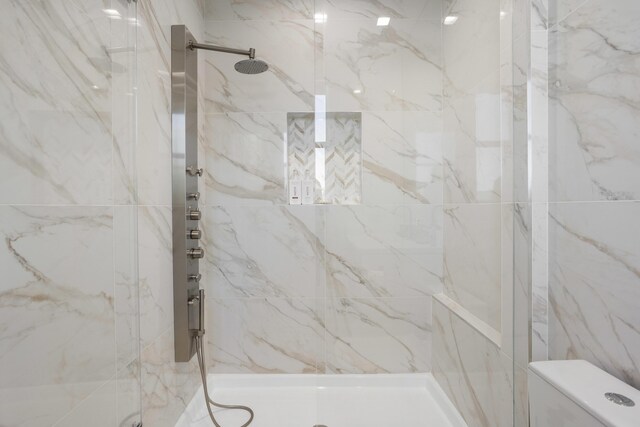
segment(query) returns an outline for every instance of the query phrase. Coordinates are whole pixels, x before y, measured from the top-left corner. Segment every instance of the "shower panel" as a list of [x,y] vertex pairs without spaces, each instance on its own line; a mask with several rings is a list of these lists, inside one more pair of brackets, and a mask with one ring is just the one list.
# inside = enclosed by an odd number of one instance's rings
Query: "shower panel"
[[204,258],[204,249],[198,245],[202,235],[199,225],[202,216],[198,204],[200,197],[198,182],[204,171],[198,167],[198,98],[197,53],[198,49],[248,56],[250,58],[239,62],[235,66],[236,71],[245,74],[259,74],[268,70],[266,62],[255,59],[255,49],[243,50],[197,43],[194,37],[184,25],[174,25],[172,29],[172,65],[171,74],[172,96],[171,102],[172,114],[172,194],[174,314],[175,362],[187,362],[196,354],[200,371],[206,405],[211,420],[216,427],[220,427],[213,412],[212,407],[245,411],[250,417],[241,427],[248,427],[255,417],[251,407],[218,403],[211,398],[208,392],[204,338],[205,295],[200,286],[199,260]]
[[204,291],[200,289],[199,260],[204,257],[204,249],[200,247],[199,240],[202,235],[199,225],[201,213],[198,203],[200,198],[199,179],[204,171],[198,167],[197,72],[197,51],[189,48],[188,44],[195,39],[184,25],[174,25],[172,29],[171,85],[172,139],[172,202],[173,250],[174,325],[175,362],[188,362],[196,352],[194,336],[204,334]]
[[171,108],[172,114],[172,196],[174,314],[175,362],[187,362],[193,357],[204,334],[205,295],[200,286],[199,260],[205,257],[204,249],[198,245],[203,233],[198,226],[202,216],[198,204],[200,197],[198,182],[204,171],[198,167],[198,96],[197,53],[199,49],[249,57],[235,64],[234,69],[241,74],[259,74],[268,70],[268,64],[255,58],[255,49],[251,48],[244,50],[198,43],[188,29],[183,25],[173,25],[172,30]]

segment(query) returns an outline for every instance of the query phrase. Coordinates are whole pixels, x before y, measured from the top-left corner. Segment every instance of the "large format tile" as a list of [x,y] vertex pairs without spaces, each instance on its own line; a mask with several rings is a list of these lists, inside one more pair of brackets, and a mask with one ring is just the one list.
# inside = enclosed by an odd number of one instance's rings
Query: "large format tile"
[[335,297],[402,297],[429,296],[442,291],[442,206],[422,205],[402,206],[331,206],[327,208],[326,231],[327,293]]
[[[575,11],[590,0],[547,0],[548,4],[548,27],[550,28],[557,24]],[[535,0],[540,1],[542,0]]]
[[344,298],[328,299],[326,314],[326,357],[327,371],[334,373],[360,373],[364,374],[391,373],[429,372],[431,368],[431,297],[421,297],[419,298],[366,298],[350,299]]
[[171,127],[170,104],[170,64],[169,41],[165,36],[159,24],[161,12],[150,2],[141,2],[138,11],[140,27],[137,32],[137,61],[139,65],[137,75],[137,125],[138,129],[136,155],[137,184],[141,204],[156,205],[171,205]]
[[111,49],[109,50],[112,94],[111,108],[113,143],[112,157],[113,193],[113,204],[118,205],[131,205],[137,202],[136,159],[137,140],[136,136],[137,114],[136,106],[137,100],[135,94],[138,65],[137,60],[137,5],[133,2],[117,0],[112,0],[109,8],[120,14],[121,19],[111,19],[110,23],[111,39]]
[[374,23],[377,18],[382,16],[389,17],[393,19],[417,19],[440,22],[441,16],[442,1],[406,0],[378,0],[374,1],[366,0],[315,0],[316,13],[326,14],[326,20],[349,20],[370,18]]
[[457,23],[450,25],[442,26],[443,38],[444,80],[458,91],[469,91],[490,74],[496,72],[500,66],[500,0],[445,0],[445,15],[458,17]]
[[324,330],[324,303],[322,299],[309,298],[299,299],[277,298],[208,299],[210,313],[207,330],[209,354],[209,362],[213,368],[211,372],[228,373],[309,373],[324,372],[323,358]]
[[550,311],[549,316],[549,357],[553,359],[586,359],[635,387],[640,386],[640,254],[639,250],[640,228],[636,226],[640,213],[640,203],[636,202],[556,204],[550,208],[549,233],[550,237],[549,276]]
[[[532,259],[537,249],[531,234],[536,230],[533,226],[535,222],[532,205],[524,203],[519,203],[512,206],[503,207],[503,222],[512,223],[513,233],[507,236],[503,230],[502,243],[502,254],[512,252],[513,256],[509,260],[503,257],[502,266],[503,276],[501,285],[503,298],[502,305],[502,351],[514,360],[520,369],[526,370],[533,357],[539,357],[541,350],[541,341],[546,340],[546,312],[544,304],[547,298],[540,287],[536,288],[533,281],[533,264]],[[540,256],[539,252],[534,256]]]
[[207,87],[206,100],[207,114],[222,112],[261,112],[312,111],[314,107],[314,31],[312,19],[303,21],[217,21],[209,23],[206,30],[206,42],[218,45],[244,49],[255,48],[258,59],[265,60],[269,65],[269,71],[258,75],[244,75],[235,71],[233,65],[242,58],[234,55],[209,52],[205,58]]
[[174,357],[174,336],[173,327],[164,332],[152,343],[141,352],[141,395],[142,421],[144,425],[158,427],[173,427],[200,386],[201,381],[197,361],[195,357],[188,363],[176,363]]
[[211,286],[210,295],[218,297],[306,297],[324,296],[324,250],[322,238],[324,231],[324,211],[322,207],[312,206],[294,206],[230,207],[208,207],[205,213],[207,240],[205,273]]
[[117,425],[116,421],[117,405],[117,392],[116,381],[112,380],[103,385],[80,403],[68,414],[62,419],[54,424],[53,427],[75,427],[85,425],[90,422],[92,427],[113,427]]
[[284,113],[258,113],[254,114],[236,113],[206,115],[206,166],[205,170],[207,199],[208,205],[243,205],[282,204],[287,202],[285,181],[286,117]]
[[496,330],[500,331],[501,307],[501,204],[464,204],[446,206],[444,216],[444,286],[446,294],[480,319]]
[[637,141],[640,130],[640,95],[637,88],[640,83],[640,72],[637,65],[640,52],[640,29],[636,21],[640,13],[640,4],[634,1],[618,0],[614,1],[592,0],[584,4],[559,23],[549,34],[550,160],[550,201],[640,200],[640,150]]
[[433,372],[434,376],[470,427],[505,427],[513,425],[512,403],[513,399],[513,363],[497,346],[435,299],[433,310]]
[[113,213],[114,293],[113,303],[115,315],[115,325],[117,360],[117,369],[123,369],[139,356],[139,308],[138,269],[139,265],[137,255],[138,251],[137,206],[115,206]]
[[[150,205],[171,205],[171,82],[170,73],[171,63],[170,37],[172,25],[185,24],[199,41],[204,41],[203,20],[195,1],[158,0],[140,2],[138,6],[137,37],[136,51],[138,68],[137,73],[137,121],[138,135],[136,151],[137,163],[137,184],[141,204]],[[200,73],[199,84],[203,85],[205,80],[204,75]],[[199,61],[203,61],[201,54]]]
[[389,26],[378,27],[375,20],[331,21],[326,22],[322,44],[324,67],[324,77],[326,86],[327,108],[331,111],[349,111],[368,110],[383,111],[422,110],[437,111],[441,109],[442,92],[441,39],[440,24],[426,21],[392,19]]
[[116,381],[117,405],[117,426],[133,426],[136,421],[141,421],[141,366],[140,359],[137,358],[124,368],[118,370]]
[[5,207],[0,207],[0,229],[6,248],[0,252],[0,270],[4,273],[0,285],[0,386],[3,397],[0,401],[0,418],[8,425],[50,426],[101,384],[114,376],[116,355],[114,304],[112,208],[70,207]]
[[411,112],[386,112],[364,113],[363,118],[363,199],[366,204],[438,204],[442,202],[442,125],[441,114],[434,112]]
[[51,1],[4,2],[0,25],[3,30],[0,40],[0,50],[4,53],[0,76],[0,202],[7,204],[108,204],[112,198],[112,127],[111,64],[107,48],[110,47],[110,19],[102,10],[102,2],[73,0],[62,4]]
[[496,67],[496,71],[470,90],[460,90],[449,84],[445,84],[445,103],[443,115],[444,202],[449,203],[498,202],[501,198],[503,155],[502,143],[500,73]]
[[548,204],[533,204],[531,208],[532,212],[532,229],[531,260],[531,278],[532,282],[531,291],[531,357],[533,361],[548,360],[549,289],[549,214]]
[[223,20],[227,21],[240,20],[291,20],[312,19],[314,16],[314,0],[246,0],[242,1],[232,0],[208,0],[205,5],[205,20],[210,21],[219,21]]
[[141,346],[145,347],[153,341],[165,330],[173,324],[173,266],[171,220],[171,207],[158,207],[150,206],[139,208],[138,219],[139,232],[138,236],[139,258],[139,293],[140,315],[140,336]]

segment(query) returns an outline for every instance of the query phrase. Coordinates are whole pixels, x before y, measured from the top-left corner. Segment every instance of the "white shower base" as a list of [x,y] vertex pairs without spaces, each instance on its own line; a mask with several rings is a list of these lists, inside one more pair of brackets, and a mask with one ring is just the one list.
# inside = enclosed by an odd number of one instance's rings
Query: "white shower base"
[[[468,427],[431,374],[409,374],[405,375],[209,375],[208,381],[211,397],[221,403],[249,405],[255,410],[255,418],[250,427],[312,427],[316,426],[339,427]],[[201,387],[178,421],[175,427],[209,427],[213,426],[207,414]],[[242,411],[216,410],[217,419],[225,427],[240,427],[247,419],[247,414]]]

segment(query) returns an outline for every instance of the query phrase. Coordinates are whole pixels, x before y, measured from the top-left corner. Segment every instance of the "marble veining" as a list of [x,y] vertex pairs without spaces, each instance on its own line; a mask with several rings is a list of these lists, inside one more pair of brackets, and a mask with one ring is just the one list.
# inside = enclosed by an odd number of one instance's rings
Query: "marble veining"
[[461,92],[470,90],[500,68],[500,0],[447,0],[445,6],[445,15],[453,15],[461,17],[455,25],[443,26],[443,57],[445,85],[449,84]]
[[[142,415],[141,420],[145,426],[172,427],[199,385],[199,374],[194,361],[185,365],[174,363],[172,310],[171,175],[171,153],[170,78],[171,56],[170,41],[171,25],[184,23],[199,41],[204,41],[204,3],[200,0],[154,0],[137,2],[137,46],[137,126],[136,167],[139,198],[138,216],[139,228],[140,327],[141,343],[139,367],[132,367],[142,380],[138,385],[122,370],[118,376],[118,420],[127,420],[127,426],[132,424],[131,416],[137,404]],[[203,56],[200,54],[198,96],[200,133],[204,135],[204,110],[205,74]],[[199,139],[200,167],[206,167],[204,156],[204,139]],[[134,398],[127,399],[127,387],[131,387],[136,396],[140,396],[138,405]],[[200,187],[203,203],[207,197],[203,180]]]
[[[7,2],[3,7],[0,25],[3,29],[0,47],[5,54],[0,62],[0,113],[3,118],[0,129],[0,203],[12,204],[109,204],[112,199],[111,161],[113,132],[111,111],[112,93],[110,46],[110,21],[98,6],[102,1],[85,2],[77,0],[67,2],[66,7],[58,7],[52,2]],[[104,179],[86,179],[90,176]]]
[[363,130],[363,201],[368,204],[386,204],[390,203],[405,204],[440,204],[443,198],[442,167],[442,118],[440,112],[421,112],[406,111],[402,112],[365,112],[363,120],[366,125]]
[[640,311],[638,305],[640,289],[638,285],[640,278],[640,256],[638,252],[638,227],[628,226],[636,223],[640,210],[640,202],[611,202],[607,203],[555,204],[550,208],[549,227],[550,240],[549,269],[549,356],[553,359],[586,359],[635,387],[640,386],[640,348]]
[[322,48],[324,64],[324,78],[326,87],[327,107],[329,111],[389,111],[415,110],[440,111],[442,103],[442,86],[441,35],[439,23],[405,19],[392,21],[388,27],[377,27],[375,20],[345,22],[328,20],[322,37]]
[[431,368],[430,361],[431,321],[431,298],[368,298],[350,299],[328,299],[326,314],[326,360],[327,372],[336,373],[370,373],[428,372]]
[[349,20],[373,18],[384,16],[401,19],[418,19],[426,21],[434,21],[439,22],[441,18],[441,1],[407,0],[316,0],[316,10],[326,14],[328,19],[345,20]]
[[462,204],[460,205],[446,205],[444,212],[444,293],[496,330],[501,330],[501,232],[502,216],[500,204]]
[[[49,426],[115,374],[115,338],[113,260],[113,213],[110,207],[17,207],[1,206],[0,211],[0,228],[4,249],[0,253],[0,266],[4,276],[0,286],[0,364],[3,368],[0,375],[0,418],[9,425]],[[74,345],[82,341],[82,346]]]
[[209,21],[232,20],[291,20],[312,19],[314,14],[314,0],[271,0],[267,1],[263,0],[208,0],[205,5],[205,20]]
[[504,404],[513,400],[513,362],[498,347],[436,300],[434,304],[433,331],[433,373],[438,382],[466,421],[469,427],[505,427],[513,425],[512,404]]
[[228,113],[207,115],[205,128],[206,136],[206,179],[207,205],[244,205],[283,204],[287,202],[283,158],[285,150],[286,122],[284,114],[276,113]]
[[324,300],[317,298],[240,298],[208,299],[211,314],[208,321],[209,355],[212,372],[225,373],[311,373],[324,372]]
[[327,292],[333,297],[394,297],[429,296],[442,290],[442,206],[410,205],[405,206],[380,206],[376,207],[360,206],[332,206],[328,208],[326,223],[326,240]]
[[207,263],[204,267],[212,287],[209,294],[218,297],[311,297],[324,294],[324,211],[322,207],[310,206],[288,206],[236,207],[208,207],[205,213],[208,234],[216,237],[210,239],[206,257]]
[[220,21],[210,22],[206,29],[205,41],[213,44],[243,48],[254,47],[258,57],[269,63],[269,70],[259,75],[248,76],[237,73],[232,66],[239,60],[236,56],[213,53],[205,57],[207,86],[206,93],[206,108],[207,114],[223,112],[259,112],[314,111],[314,46],[315,34],[312,20],[300,21]]
[[153,341],[165,330],[173,324],[173,283],[172,260],[171,207],[154,207],[140,207],[138,211],[139,282],[140,320],[140,339],[142,347],[146,347]]
[[173,328],[170,328],[159,335],[157,339],[141,351],[141,395],[143,414],[143,424],[158,427],[173,427],[200,384],[200,376],[196,359],[194,358],[188,363],[174,363]]
[[477,203],[501,201],[502,162],[503,158],[501,124],[500,71],[497,69],[471,90],[464,91],[445,83],[445,103],[443,115],[444,137],[443,155],[444,173],[444,203]]
[[628,1],[607,2],[603,0],[592,0],[579,7],[556,25],[549,33],[550,163],[550,201],[636,200],[640,198],[640,151],[636,142],[640,131],[640,97],[637,90],[640,80],[637,64],[640,53],[640,30],[637,24],[640,8],[638,2]]
[[136,206],[115,206],[113,213],[113,227],[114,279],[114,301],[117,367],[119,371],[125,370],[139,355],[139,294],[137,244],[138,244],[137,211]]

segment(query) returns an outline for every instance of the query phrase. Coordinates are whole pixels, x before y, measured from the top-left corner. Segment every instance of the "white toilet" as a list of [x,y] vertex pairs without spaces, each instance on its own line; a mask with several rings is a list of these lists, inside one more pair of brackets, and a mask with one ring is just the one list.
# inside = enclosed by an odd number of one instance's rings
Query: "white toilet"
[[528,381],[530,407],[531,427],[640,427],[640,391],[628,385],[584,360],[571,360],[569,361],[556,361],[536,362],[529,364]]

